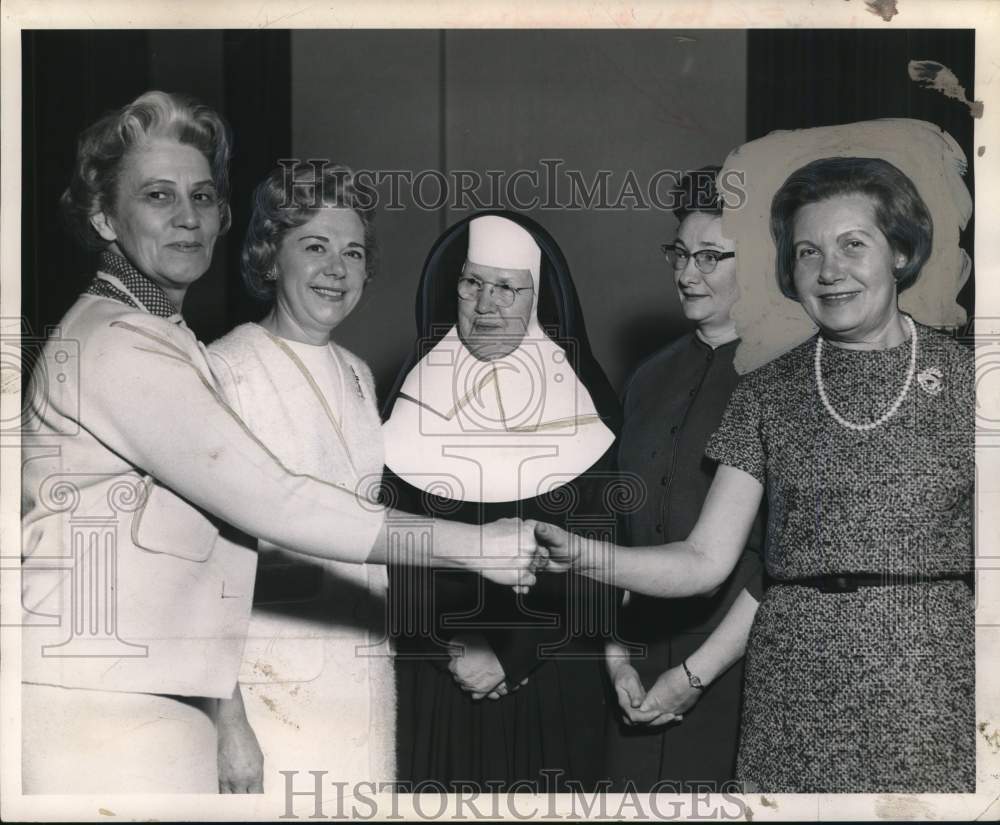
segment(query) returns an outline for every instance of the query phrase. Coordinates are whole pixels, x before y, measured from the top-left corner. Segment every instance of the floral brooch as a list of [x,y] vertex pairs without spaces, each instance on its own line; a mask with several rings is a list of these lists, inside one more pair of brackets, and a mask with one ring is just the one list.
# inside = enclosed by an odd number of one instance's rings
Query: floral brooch
[[937,367],[928,367],[917,374],[917,380],[920,387],[928,394],[933,396],[939,394],[943,387],[943,374],[941,369]]

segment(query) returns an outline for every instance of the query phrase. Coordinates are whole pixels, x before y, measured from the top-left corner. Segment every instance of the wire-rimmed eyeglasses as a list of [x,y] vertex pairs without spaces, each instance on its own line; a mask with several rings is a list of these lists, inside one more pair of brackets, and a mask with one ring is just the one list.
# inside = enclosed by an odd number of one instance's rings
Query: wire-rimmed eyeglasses
[[705,274],[711,274],[715,269],[719,261],[735,257],[736,253],[732,251],[728,252],[717,252],[713,250],[702,250],[692,253],[684,247],[676,244],[661,244],[660,249],[674,270],[681,271],[685,269],[689,260],[693,258],[699,271]]
[[457,291],[460,298],[464,300],[478,300],[483,288],[487,286],[490,288],[490,294],[498,307],[505,308],[511,307],[521,292],[534,290],[534,286],[522,287],[515,287],[505,284],[488,281],[473,275],[464,274],[458,278]]

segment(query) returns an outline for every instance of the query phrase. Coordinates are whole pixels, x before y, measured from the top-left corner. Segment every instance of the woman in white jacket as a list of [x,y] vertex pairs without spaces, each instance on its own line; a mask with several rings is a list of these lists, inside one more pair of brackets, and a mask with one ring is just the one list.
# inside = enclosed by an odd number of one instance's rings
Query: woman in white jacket
[[[98,273],[47,343],[34,372],[23,432],[22,784],[26,793],[127,792],[214,792],[218,786],[214,700],[233,697],[248,622],[256,561],[254,550],[220,535],[220,526],[232,525],[245,533],[310,556],[359,563],[383,563],[395,545],[407,562],[481,570],[490,577],[521,588],[532,584],[535,544],[529,526],[511,522],[479,528],[407,517],[402,536],[396,521],[355,478],[320,478],[288,467],[252,433],[222,398],[204,351],[179,314],[186,291],[208,268],[216,238],[228,228],[228,130],[216,112],[178,96],[151,91],[85,130],[79,141],[74,176],[61,204],[79,236],[102,253]],[[482,550],[474,558],[467,552],[470,541]]]

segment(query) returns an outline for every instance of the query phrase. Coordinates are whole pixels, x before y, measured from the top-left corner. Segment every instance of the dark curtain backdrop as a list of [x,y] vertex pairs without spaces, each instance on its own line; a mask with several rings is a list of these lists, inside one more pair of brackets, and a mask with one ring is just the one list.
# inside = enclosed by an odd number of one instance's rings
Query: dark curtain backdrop
[[94,272],[95,257],[67,237],[58,213],[58,199],[69,181],[75,153],[75,135],[98,118],[150,89],[189,93],[224,114],[235,134],[231,182],[233,230],[217,244],[211,271],[190,290],[184,316],[199,337],[210,341],[238,323],[261,314],[239,285],[239,249],[249,217],[252,185],[271,169],[276,159],[290,155],[291,134],[291,80],[290,33],[286,31],[30,31],[23,33],[22,310],[26,327],[36,336],[58,322]]
[[48,31],[22,34],[23,93],[22,98],[23,135],[22,144],[22,312],[30,334],[41,335],[46,327],[57,322],[79,291],[86,271],[92,271],[92,260],[77,244],[68,241],[55,209],[59,196],[67,185],[75,151],[74,135],[108,109],[137,95],[149,86],[148,36],[146,32]]
[[[965,180],[973,194],[973,119],[966,105],[910,81],[907,64],[912,60],[933,60],[951,68],[972,99],[974,90],[975,30],[753,30],[748,33],[747,112],[747,140],[754,140],[772,131],[831,125],[880,118],[903,117],[931,121],[951,134],[965,152],[970,167]],[[959,301],[973,318],[974,304],[973,276],[959,295]],[[975,214],[961,238],[962,245],[972,256]]]

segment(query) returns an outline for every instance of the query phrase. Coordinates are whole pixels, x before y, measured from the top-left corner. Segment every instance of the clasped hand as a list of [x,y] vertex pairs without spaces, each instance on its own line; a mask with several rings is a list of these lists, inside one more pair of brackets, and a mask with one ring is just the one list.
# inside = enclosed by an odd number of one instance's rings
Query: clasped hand
[[672,721],[681,721],[685,712],[695,705],[700,697],[700,691],[690,685],[688,678],[680,666],[668,669],[661,674],[649,691],[645,690],[635,668],[630,664],[624,662],[616,666],[612,676],[615,691],[627,725],[659,726]]
[[[450,658],[448,668],[459,687],[470,694],[473,700],[480,700],[486,697],[495,701],[510,692],[503,667],[486,638],[479,633],[468,633],[455,636],[448,647]],[[511,689],[516,690],[528,681],[526,677]]]
[[498,583],[512,586],[516,592],[525,593],[536,583],[536,573],[542,570],[550,572],[564,572],[578,566],[578,550],[571,534],[556,526],[529,519],[506,518],[482,526],[482,552],[470,565],[486,578]]
[[482,526],[482,552],[471,565],[484,577],[500,584],[510,585],[517,593],[526,593],[536,582],[536,573],[547,567],[548,555],[544,547],[536,541],[535,533],[536,521],[516,518],[506,518]]

